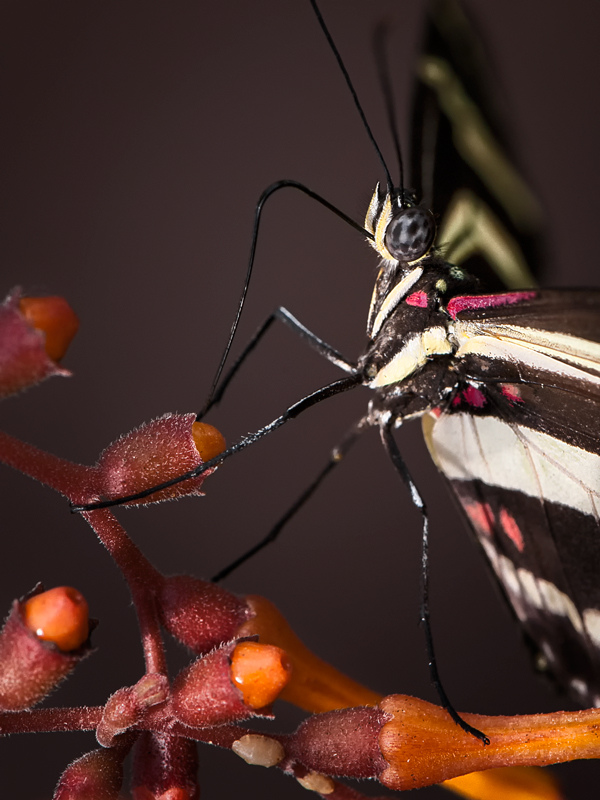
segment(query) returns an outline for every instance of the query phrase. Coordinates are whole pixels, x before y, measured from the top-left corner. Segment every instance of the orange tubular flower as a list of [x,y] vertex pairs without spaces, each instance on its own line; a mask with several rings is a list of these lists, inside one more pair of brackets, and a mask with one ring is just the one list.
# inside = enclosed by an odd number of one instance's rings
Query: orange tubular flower
[[[277,645],[285,650],[293,668],[290,680],[280,694],[280,698],[308,711],[318,714],[336,709],[349,709],[355,706],[376,706],[384,700],[383,696],[357,683],[312,653],[299,639],[276,607],[267,599],[257,596],[250,596],[245,599],[253,615],[237,629],[236,636],[258,635],[261,642]],[[488,766],[467,765],[466,769],[480,769],[486,771],[463,774],[464,755],[455,756],[449,752],[448,759],[454,762],[456,777],[450,779],[450,769],[445,776],[440,774],[438,778],[444,788],[470,800],[500,800],[510,796],[512,800],[562,800],[562,795],[551,775],[540,769],[529,767],[510,767],[489,769],[499,764],[487,763],[488,748],[484,748],[482,756]],[[427,755],[427,745],[420,735],[420,728],[413,729],[416,753],[414,764]],[[440,713],[440,719],[454,735],[464,736],[445,712],[429,704],[424,705]],[[241,755],[249,760],[262,757],[260,737],[248,737],[258,741],[247,744],[248,755]],[[381,737],[393,738],[394,724],[399,724],[392,721],[381,730]],[[403,745],[394,756],[390,756],[390,764],[396,763],[403,751]],[[479,753],[482,746],[471,737],[466,737]],[[485,719],[478,719],[476,726],[487,731]],[[526,763],[551,763],[533,759]],[[319,764],[315,769],[325,768],[325,764]],[[507,721],[521,718],[501,718]],[[255,756],[255,749],[260,751],[260,756]]]
[[249,596],[245,598],[254,616],[238,628],[236,635],[241,638],[258,635],[260,643],[276,645],[285,651],[292,667],[291,679],[282,691],[280,697],[304,710],[316,713],[362,705],[376,705],[382,697],[351,679],[312,653],[295,634],[283,616],[273,604],[265,598],[257,596]]
[[564,796],[553,775],[544,769],[533,767],[505,767],[473,773],[449,780],[441,784],[442,787],[470,800],[524,800],[564,800]]
[[[459,728],[443,709],[421,700],[403,695],[392,695],[381,702],[379,708],[392,718],[381,729],[379,740],[380,750],[389,766],[379,776],[379,780],[388,788],[400,790],[438,783],[461,774],[505,766],[542,766],[576,759],[600,757],[600,741],[597,735],[600,713],[599,709],[575,712],[505,717],[490,717],[472,714],[460,714],[465,721],[485,732],[490,737],[490,744],[486,746]],[[494,798],[493,794],[480,796]]]

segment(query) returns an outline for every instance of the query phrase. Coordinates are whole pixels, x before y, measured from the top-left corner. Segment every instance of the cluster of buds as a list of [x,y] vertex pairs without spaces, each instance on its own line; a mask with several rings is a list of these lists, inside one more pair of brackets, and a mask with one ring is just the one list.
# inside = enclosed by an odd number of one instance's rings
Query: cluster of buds
[[[196,421],[194,414],[168,414],[127,433],[103,451],[94,467],[72,464],[0,432],[0,459],[63,494],[85,517],[127,580],[139,619],[146,671],[134,685],[117,689],[102,707],[34,709],[92,650],[90,635],[95,625],[82,594],[71,587],[37,588],[14,604],[0,634],[0,734],[56,730],[94,730],[99,747],[75,761],[61,775],[53,800],[116,800],[121,796],[124,760],[131,751],[133,800],[195,800],[199,799],[197,741],[226,747],[250,764],[282,769],[306,788],[332,800],[355,800],[363,795],[336,782],[338,777],[371,778],[394,790],[444,782],[444,787],[473,800],[484,800],[509,795],[530,800],[561,800],[554,783],[538,772],[515,770],[515,766],[540,765],[581,757],[600,757],[596,736],[600,711],[497,719],[464,714],[466,721],[490,735],[488,747],[456,727],[443,709],[400,695],[384,698],[342,674],[308,650],[269,601],[255,596],[240,598],[218,586],[187,575],[165,577],[149,564],[106,506],[123,498],[128,506],[202,494],[201,487],[210,470],[199,469],[225,450],[224,438],[214,427]],[[77,318],[61,298],[24,298],[14,291],[0,308],[0,397],[8,396],[53,375],[70,374],[57,365],[77,328]],[[264,734],[242,726],[254,717],[273,719],[272,704],[279,697],[313,714],[293,734]],[[196,658],[171,681],[168,676],[161,629],[187,647]]]
[[[134,760],[133,795],[135,800],[199,797],[195,739],[227,747],[250,764],[282,769],[308,788],[332,798],[358,797],[337,782],[337,777],[374,778],[388,788],[398,790],[442,782],[459,794],[483,800],[501,791],[521,791],[532,800],[560,800],[556,786],[542,774],[503,768],[456,779],[464,771],[553,762],[578,756],[597,757],[600,753],[595,734],[600,712],[500,718],[465,715],[466,720],[488,732],[493,743],[486,747],[458,728],[441,708],[401,695],[382,698],[337,672],[308,651],[269,601],[256,597],[242,599],[188,575],[159,580],[154,597],[170,600],[161,613],[164,625],[179,639],[178,632],[202,654],[169,683],[165,675],[148,673],[133,686],[117,690],[101,709],[90,710],[84,727],[93,727],[102,747],[77,760],[63,773],[54,796],[56,800],[81,800],[89,796],[116,800],[121,789],[123,760],[132,747]],[[34,600],[43,608],[55,595],[72,596],[78,609],[86,607],[74,590],[39,591],[17,606],[27,636],[37,637],[45,648],[52,630],[76,643],[85,630],[77,614],[65,613],[63,626],[36,612]],[[286,694],[314,712],[293,734],[268,736],[239,726],[253,717],[272,717],[270,703]],[[187,608],[195,610],[183,625],[173,595]],[[42,698],[38,682],[37,695],[19,700],[21,709]],[[213,619],[210,637],[203,637],[205,613]],[[55,727],[69,719],[54,708]],[[8,643],[14,635],[12,622],[6,625]],[[264,640],[287,642],[287,650]],[[362,706],[324,711],[350,703]]]

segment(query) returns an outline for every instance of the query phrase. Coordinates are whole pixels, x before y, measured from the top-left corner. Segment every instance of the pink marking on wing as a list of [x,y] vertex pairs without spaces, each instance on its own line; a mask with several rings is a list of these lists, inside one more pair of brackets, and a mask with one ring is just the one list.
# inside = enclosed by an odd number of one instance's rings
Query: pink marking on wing
[[521,531],[515,519],[506,509],[502,508],[500,512],[500,522],[506,534],[521,553],[524,549],[524,539]]
[[423,291],[417,291],[407,297],[405,301],[408,305],[424,308],[428,307],[428,301],[427,294]]
[[502,394],[510,401],[514,403],[522,403],[521,391],[519,386],[514,384],[505,383],[500,385]]
[[461,396],[462,395],[458,394],[453,398],[452,402],[452,406],[456,407],[460,405],[462,401]]
[[536,292],[532,291],[523,291],[521,292],[511,292],[502,294],[467,296],[460,296],[452,298],[449,302],[447,308],[448,312],[454,320],[462,310],[473,310],[514,304],[536,298]]
[[482,408],[487,404],[487,399],[483,392],[475,387],[469,386],[464,390],[462,392],[462,396],[467,404],[477,408]]
[[494,520],[494,515],[488,503],[471,502],[464,505],[464,508],[472,524],[478,532],[488,537],[492,536]]

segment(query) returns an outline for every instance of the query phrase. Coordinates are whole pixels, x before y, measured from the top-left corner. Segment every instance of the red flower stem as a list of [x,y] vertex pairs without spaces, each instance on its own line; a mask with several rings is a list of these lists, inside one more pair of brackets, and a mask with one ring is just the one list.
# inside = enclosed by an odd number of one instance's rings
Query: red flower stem
[[119,568],[132,590],[143,588],[153,593],[161,587],[163,579],[162,575],[156,570],[130,538],[110,510],[103,509],[98,511],[84,512],[81,515],[90,525]]
[[[223,748],[230,749],[234,743],[246,735],[259,733],[259,732],[233,725],[224,725],[212,728],[190,728],[178,722],[169,724],[168,732]],[[327,793],[322,795],[316,794],[331,800],[365,800],[366,796],[354,789],[332,779],[328,779]],[[293,762],[288,755],[277,767],[289,775],[298,779],[303,779],[310,771],[301,764]],[[259,735],[266,736],[281,743],[286,750],[290,735],[284,734],[269,734],[262,730]],[[153,723],[146,717],[143,724],[144,730],[148,727],[154,727]],[[389,797],[370,798],[370,800],[389,800]],[[149,716],[153,716],[151,711]]]
[[160,673],[167,676],[167,666],[165,652],[153,594],[145,590],[132,588],[132,596],[135,606],[141,633],[145,664],[147,673]]
[[166,660],[155,602],[155,593],[163,582],[163,577],[146,558],[126,533],[124,529],[108,509],[81,513],[110,554],[129,585],[138,618],[140,628],[146,668],[146,672],[167,674]]
[[[0,713],[0,735],[23,733],[90,731],[95,730],[101,719],[104,709],[99,707],[62,708],[51,708],[12,713]],[[243,735],[256,733],[252,730],[231,725],[202,729],[193,729],[176,722],[174,726],[167,726],[169,733],[230,749],[233,742],[239,740]],[[328,800],[363,800],[365,795],[332,779],[327,796]],[[297,778],[304,778],[308,771],[303,766],[291,764],[287,758],[279,767],[286,773]],[[150,730],[161,731],[165,728],[166,720],[161,723],[157,719],[154,724],[146,718],[137,730]],[[270,738],[279,740],[284,746],[288,737],[283,735],[275,735]],[[126,747],[131,744],[127,740]]]
[[[107,511],[97,511],[83,514],[114,560],[130,587],[139,622],[147,672],[157,672],[166,673],[166,662],[159,625],[154,602],[154,592],[160,585],[163,579],[132,541],[113,515]],[[98,498],[99,494],[96,490],[97,468],[83,466],[57,457],[0,431],[0,460],[61,493],[74,503],[82,504]]]
[[22,472],[32,478],[39,481],[67,497],[74,502],[85,502],[99,497],[96,490],[97,472],[96,467],[88,467],[65,460],[37,448],[5,433],[0,430],[0,461]]
[[0,712],[0,735],[6,735],[20,733],[61,732],[95,730],[101,719],[104,710],[102,706],[95,707],[57,708],[48,708],[17,712]]

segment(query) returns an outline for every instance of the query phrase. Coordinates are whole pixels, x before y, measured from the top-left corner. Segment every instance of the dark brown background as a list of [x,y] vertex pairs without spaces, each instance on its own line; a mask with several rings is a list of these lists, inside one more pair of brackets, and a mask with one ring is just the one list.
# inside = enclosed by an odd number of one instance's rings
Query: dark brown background
[[[82,329],[64,364],[76,373],[70,381],[57,379],[3,405],[3,428],[61,456],[88,463],[117,435],[165,411],[197,411],[204,399],[231,321],[246,264],[254,203],[264,186],[286,176],[303,181],[360,220],[380,170],[307,2],[56,2],[19,0],[0,7],[0,33],[5,61],[2,106],[2,289],[20,284],[30,293],[62,293],[81,317]],[[373,433],[369,434],[274,547],[238,572],[227,584],[235,591],[261,593],[276,601],[300,634],[319,654],[382,692],[401,691],[433,700],[417,615],[419,521]],[[597,285],[598,172],[598,6],[592,0],[472,2],[487,38],[510,109],[519,155],[547,208],[549,227],[548,283]],[[119,514],[131,535],[162,570],[209,576],[259,538],[312,478],[350,423],[362,414],[369,395],[363,389],[321,405],[273,437],[229,462],[207,485],[207,498]],[[457,708],[486,713],[527,713],[568,707],[533,676],[518,636],[424,451],[416,424],[399,433],[403,450],[431,507],[433,538],[433,622],[442,674]],[[99,650],[50,702],[101,703],[115,688],[139,678],[142,663],[133,611],[121,579],[83,521],[69,514],[65,501],[17,474],[2,469],[2,602],[6,608],[36,582],[73,584],[85,593],[101,625],[94,640]],[[315,204],[290,192],[268,208],[240,341],[280,302],[350,358],[360,353],[376,258],[358,236]],[[383,148],[390,147],[370,50],[370,32],[382,17],[393,25],[393,62],[402,130],[423,5],[412,0],[323,0],[323,9]],[[336,377],[336,372],[285,330],[275,330],[213,418],[231,442],[266,423],[294,400]],[[49,797],[58,775],[69,760],[94,746],[90,734],[14,738],[0,745],[1,796],[17,800]],[[203,797],[294,797],[305,797],[303,790],[273,771],[251,770],[229,753],[201,750]],[[572,797],[594,797],[599,769],[592,763],[560,768]],[[439,789],[425,789],[420,798],[442,796]],[[277,728],[293,724],[283,715]]]

